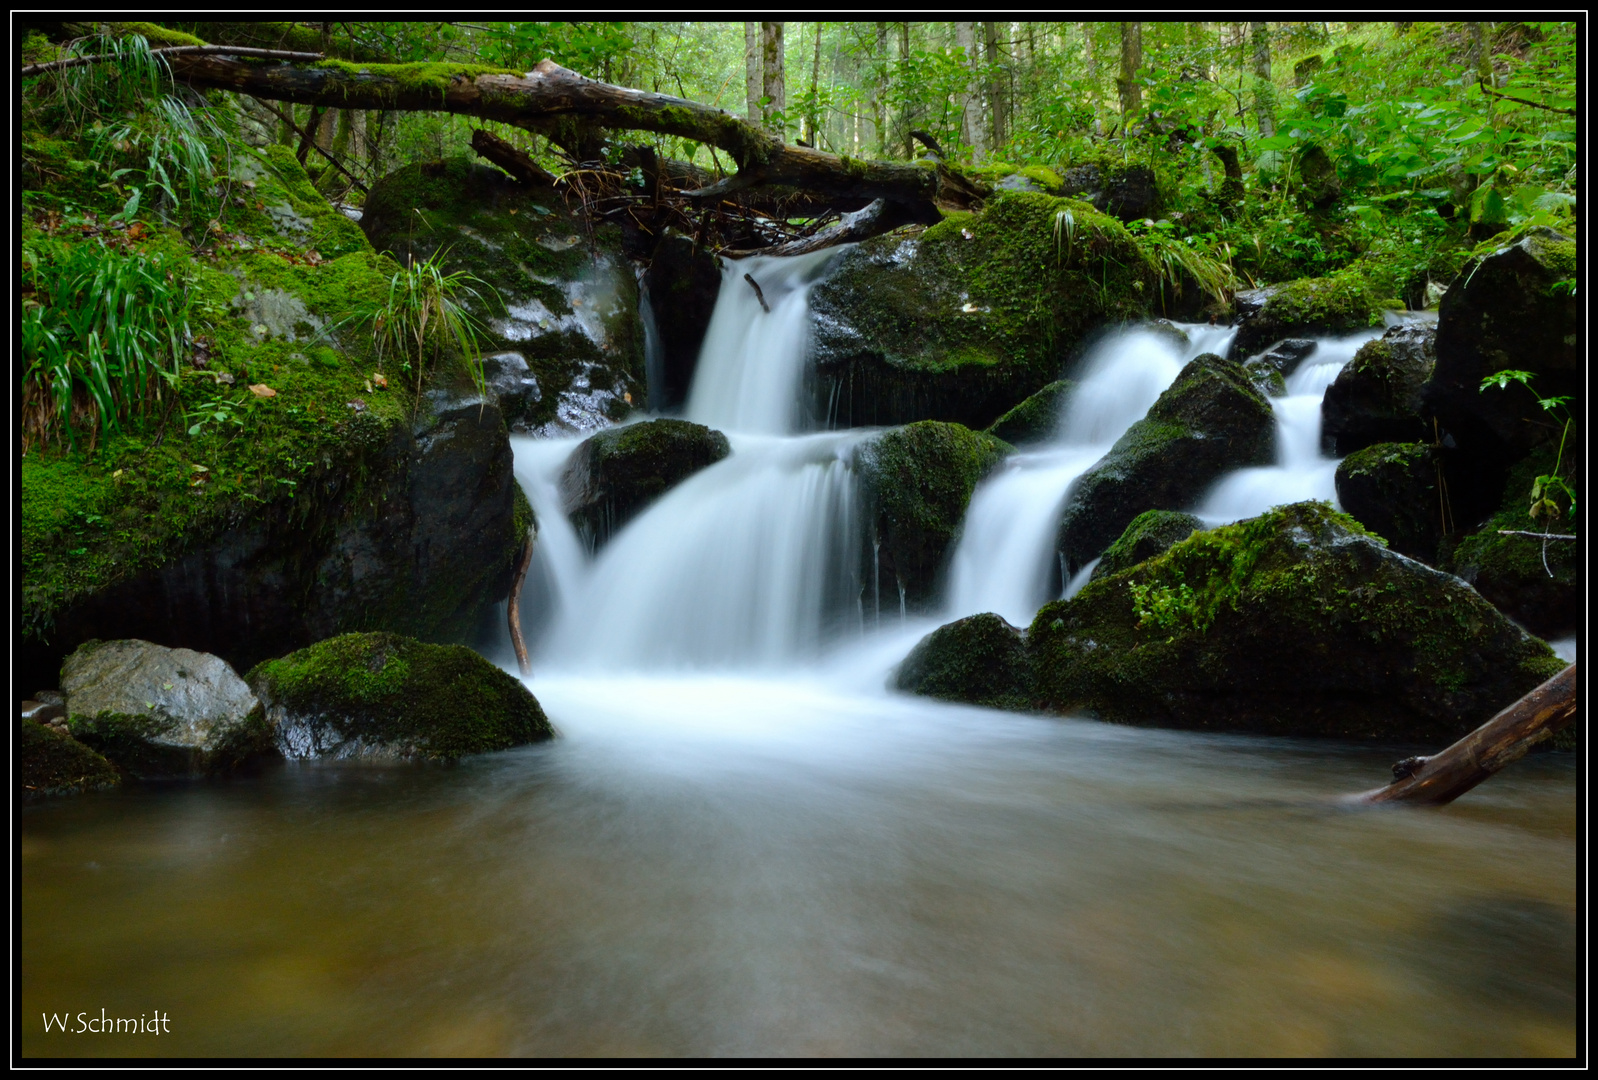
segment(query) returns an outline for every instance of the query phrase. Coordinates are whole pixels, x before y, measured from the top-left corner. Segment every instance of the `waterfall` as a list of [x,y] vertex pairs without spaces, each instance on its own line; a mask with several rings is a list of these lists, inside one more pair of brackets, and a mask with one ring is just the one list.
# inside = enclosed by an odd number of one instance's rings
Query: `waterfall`
[[[952,559],[946,619],[981,612],[996,612],[1014,624],[1026,626],[1039,606],[1051,598],[1051,583],[1056,581],[1055,542],[1064,502],[1074,481],[1104,456],[1125,431],[1143,416],[1189,360],[1203,352],[1225,352],[1233,330],[1202,325],[1183,326],[1189,341],[1184,347],[1170,334],[1140,327],[1115,332],[1100,340],[1085,357],[1077,389],[1067,397],[1053,441],[1047,447],[1011,457],[975,491],[963,532]],[[1070,583],[1080,587],[1086,578]]]

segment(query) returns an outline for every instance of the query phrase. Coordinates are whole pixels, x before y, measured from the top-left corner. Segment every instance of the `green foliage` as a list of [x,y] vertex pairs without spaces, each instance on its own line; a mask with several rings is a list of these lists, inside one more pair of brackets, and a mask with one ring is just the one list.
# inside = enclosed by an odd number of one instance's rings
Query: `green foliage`
[[[1479,389],[1484,392],[1491,388],[1506,389],[1512,382],[1520,384],[1536,396],[1540,407],[1564,421],[1554,467],[1551,473],[1538,475],[1532,483],[1528,516],[1545,527],[1551,527],[1563,517],[1574,523],[1577,515],[1578,499],[1575,489],[1561,473],[1564,451],[1572,423],[1568,407],[1570,400],[1568,396],[1541,397],[1531,386],[1533,373],[1521,370],[1505,369],[1484,378]],[[1562,497],[1568,506],[1562,510],[1558,501]]]

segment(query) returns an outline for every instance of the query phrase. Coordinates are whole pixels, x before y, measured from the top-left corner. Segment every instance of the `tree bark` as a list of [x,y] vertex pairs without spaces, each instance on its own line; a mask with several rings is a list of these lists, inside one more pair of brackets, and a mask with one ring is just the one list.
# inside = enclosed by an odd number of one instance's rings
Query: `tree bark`
[[823,23],[817,21],[815,25],[808,111],[808,141],[813,148],[820,145],[817,131],[819,123],[819,105],[818,101],[819,85],[819,72]]
[[990,149],[996,153],[1007,141],[1009,127],[1008,104],[1007,67],[1004,63],[998,35],[998,24],[990,21],[983,22],[985,60],[988,67],[988,95],[991,119],[990,132]]
[[1274,88],[1271,78],[1271,64],[1269,24],[1265,22],[1250,22],[1253,48],[1254,102],[1257,122],[1262,136],[1269,138],[1275,134],[1275,120],[1274,109],[1275,103]]
[[763,91],[761,55],[761,24],[757,22],[745,22],[746,68],[745,72],[746,92],[746,118],[752,124],[761,125],[763,118],[760,101]]
[[522,182],[538,185],[555,185],[556,177],[533,161],[531,157],[504,140],[483,129],[475,129],[472,134],[471,145],[474,151]]
[[889,62],[888,23],[879,21],[875,25],[873,81],[873,121],[877,131],[876,156],[885,160],[889,155],[891,113],[887,101]]
[[[914,161],[914,142],[910,130],[913,126],[914,118],[909,105],[905,104],[904,115],[900,118],[904,132],[903,143],[905,160]],[[900,23],[900,61],[907,61],[910,56],[910,23],[906,21]]]
[[983,159],[985,147],[983,115],[981,96],[977,75],[979,64],[976,35],[976,24],[972,22],[955,22],[956,43],[962,51],[962,62],[968,70],[965,89],[960,93],[962,141],[970,148],[973,162],[980,164]]
[[1141,22],[1121,22],[1120,76],[1117,81],[1122,117],[1123,131],[1127,128],[1140,108],[1141,90],[1136,80],[1136,73],[1142,62],[1141,31]]
[[1577,666],[1573,664],[1502,711],[1473,732],[1433,757],[1405,759],[1393,766],[1394,780],[1386,787],[1352,797],[1351,802],[1368,805],[1399,803],[1440,805],[1451,802],[1525,754],[1533,746],[1552,737],[1574,720],[1579,709]]
[[782,139],[784,131],[786,103],[785,74],[784,22],[762,22],[761,30],[762,98],[769,101],[763,110],[762,122],[766,129]]
[[518,559],[508,599],[507,611],[508,627],[521,675],[525,678],[531,674],[531,667],[528,653],[521,630],[519,615],[519,599],[530,565],[537,533],[536,526],[529,528],[527,539]]

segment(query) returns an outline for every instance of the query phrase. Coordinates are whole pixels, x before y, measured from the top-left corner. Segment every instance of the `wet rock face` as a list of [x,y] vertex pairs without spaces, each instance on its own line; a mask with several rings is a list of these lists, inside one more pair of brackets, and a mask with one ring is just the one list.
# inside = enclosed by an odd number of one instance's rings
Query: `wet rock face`
[[1091,580],[1109,576],[1157,556],[1204,527],[1202,521],[1194,515],[1180,512],[1156,510],[1143,513],[1134,518],[1119,538],[1107,549],[1092,572]]
[[1422,444],[1379,443],[1351,454],[1338,464],[1335,481],[1338,498],[1344,510],[1368,529],[1386,540],[1391,549],[1428,563],[1435,563],[1441,536],[1441,503],[1438,496],[1436,459],[1432,447]]
[[1000,417],[985,433],[1016,446],[1032,445],[1046,443],[1057,433],[1069,398],[1077,386],[1071,380],[1061,379],[1049,384]]
[[1233,468],[1270,463],[1274,449],[1274,417],[1270,406],[1239,365],[1213,354],[1203,354],[1188,363],[1143,419],[1132,426],[1105,457],[1074,484],[1062,516],[1058,544],[1070,574],[1103,552],[1138,515],[1150,510],[1174,510],[1193,504],[1211,484]]
[[936,600],[936,585],[961,528],[975,486],[1012,448],[989,435],[973,432],[957,424],[924,421],[879,435],[857,447],[856,470],[860,477],[874,541],[876,579],[883,589],[901,589],[908,610],[922,610]]
[[85,643],[64,662],[61,672],[71,735],[136,777],[179,777],[226,771],[271,752],[272,746],[260,702],[230,666],[220,657],[187,649],[169,649],[140,639]]
[[704,249],[696,250],[691,238],[668,232],[656,247],[643,280],[659,339],[660,371],[649,373],[649,403],[651,410],[671,410],[681,407],[687,399],[699,353],[706,335],[720,289],[721,276],[714,257]]
[[[1037,708],[1147,726],[1447,743],[1466,733],[1565,666],[1544,643],[1526,634],[1458,579],[1391,551],[1323,503],[1281,507],[1258,518],[1191,536],[1155,558],[1089,584],[1074,598],[1041,608],[1025,638],[1027,677],[1012,690]],[[1006,696],[984,681],[951,679],[938,685],[942,697],[994,701]],[[919,668],[959,672],[959,658],[924,655]],[[923,642],[929,655],[940,652],[939,631]]]
[[1240,325],[1227,355],[1241,361],[1286,338],[1306,338],[1326,334],[1344,333],[1380,325],[1381,311],[1367,284],[1358,275],[1341,275],[1326,278],[1302,279],[1250,294],[1239,294],[1235,303]]
[[1028,706],[1030,680],[1023,632],[996,614],[979,614],[945,625],[923,639],[900,665],[894,677],[897,689],[925,696],[993,707],[1023,709]]
[[1066,169],[1060,174],[1063,184],[1060,194],[1081,199],[1093,205],[1095,209],[1126,222],[1151,217],[1159,210],[1160,203],[1155,174],[1151,168],[1136,165],[1117,169],[1106,169],[1094,163]]
[[467,271],[491,285],[482,298],[465,297],[468,309],[489,329],[488,353],[516,352],[527,364],[539,395],[522,395],[523,408],[506,407],[517,429],[553,435],[596,430],[619,420],[644,402],[644,331],[640,321],[638,284],[622,252],[620,230],[607,226],[592,231],[568,211],[555,191],[517,182],[494,169],[460,158],[409,165],[378,182],[367,198],[360,226],[376,249],[390,252],[401,261],[426,259],[441,251],[446,272]]
[[475,628],[483,611],[505,597],[527,522],[518,527],[511,451],[499,410],[493,403],[447,391],[429,391],[413,424],[379,433],[373,443],[354,446],[355,463],[171,561],[82,599],[57,616],[53,638],[69,647],[94,637],[135,637],[212,651],[240,669],[324,637],[375,623],[431,640],[461,640]]
[[290,760],[323,758],[384,762],[453,760],[463,755],[500,750],[553,737],[554,732],[536,699],[521,683],[462,645],[429,645],[392,633],[346,634],[257,666],[246,677],[251,688],[260,696],[277,749]]
[[726,435],[702,425],[675,419],[661,419],[600,432],[577,446],[561,477],[561,490],[573,525],[593,550],[604,544],[613,534],[670,488],[693,474],[727,457],[731,451]]
[[1323,438],[1336,456],[1345,456],[1377,443],[1432,441],[1431,424],[1425,419],[1421,391],[1436,362],[1436,323],[1412,322],[1393,327],[1380,338],[1364,344],[1326,392],[1322,406]]

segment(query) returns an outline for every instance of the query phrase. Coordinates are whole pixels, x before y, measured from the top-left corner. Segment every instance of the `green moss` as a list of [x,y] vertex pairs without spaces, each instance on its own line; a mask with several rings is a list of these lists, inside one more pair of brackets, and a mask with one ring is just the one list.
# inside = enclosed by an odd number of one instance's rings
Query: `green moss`
[[484,75],[505,75],[520,79],[525,73],[498,66],[431,61],[406,63],[377,63],[329,59],[314,63],[313,67],[337,72],[352,77],[361,77],[362,82],[369,85],[372,80],[391,79],[396,86],[388,93],[397,104],[403,96],[419,91],[437,94],[440,105],[444,103],[451,87],[461,83],[469,83]]
[[24,721],[17,726],[14,748],[15,757],[14,776],[26,799],[114,787],[121,782],[119,774],[106,758],[73,739],[39,724]]
[[926,637],[906,658],[895,675],[895,685],[900,689],[940,699],[1007,709],[1026,709],[1030,698],[1029,674],[1024,645],[1019,631],[996,614],[987,613],[971,616],[946,625]]
[[499,750],[551,737],[554,732],[538,703],[522,684],[464,646],[429,645],[391,633],[347,634],[254,667],[245,679],[273,713],[283,710],[288,717],[315,717],[335,727],[340,738],[391,748],[410,758],[446,761],[468,754]]
[[1019,171],[1022,175],[1044,187],[1049,193],[1058,193],[1063,186],[1063,180],[1054,170],[1046,166],[1036,165],[1023,167]]
[[203,45],[207,42],[191,34],[159,26],[147,21],[111,22],[108,27],[109,33],[115,36],[137,34],[146,38],[152,46],[159,47]]
[[1193,515],[1174,511],[1152,510],[1138,515],[1106,550],[1095,570],[1095,577],[1104,576],[1119,572],[1160,554],[1203,528],[1202,522]]
[[987,434],[1013,445],[1042,442],[1050,438],[1059,426],[1067,398],[1075,391],[1076,383],[1062,379],[1049,384],[1007,412],[986,430]]

